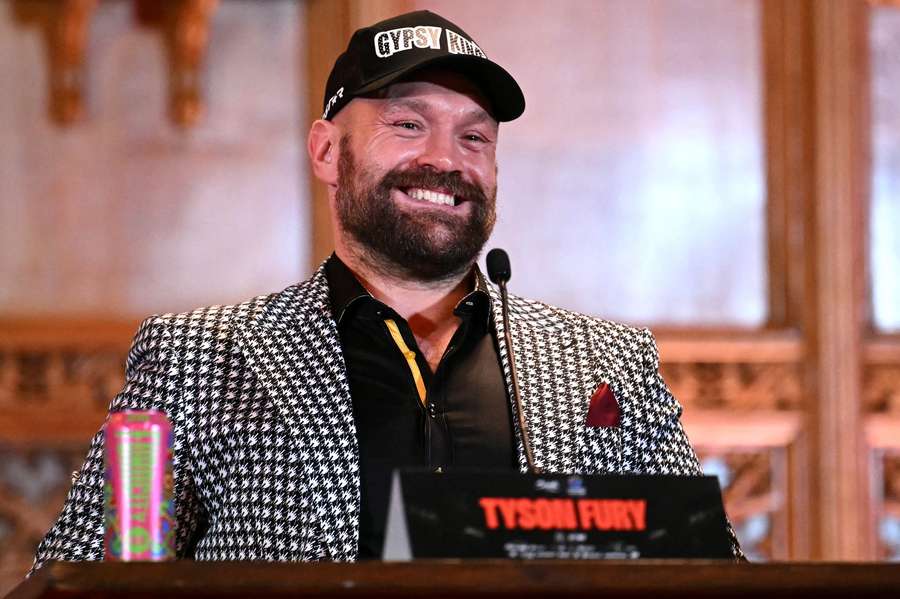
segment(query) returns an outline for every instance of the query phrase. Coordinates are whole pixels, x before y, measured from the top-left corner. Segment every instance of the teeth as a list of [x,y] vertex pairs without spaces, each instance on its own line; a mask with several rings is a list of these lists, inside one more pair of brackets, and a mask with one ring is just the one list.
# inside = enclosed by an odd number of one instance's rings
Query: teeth
[[455,206],[455,200],[454,196],[437,191],[418,188],[411,188],[405,193],[415,199],[422,200],[437,204],[451,206]]

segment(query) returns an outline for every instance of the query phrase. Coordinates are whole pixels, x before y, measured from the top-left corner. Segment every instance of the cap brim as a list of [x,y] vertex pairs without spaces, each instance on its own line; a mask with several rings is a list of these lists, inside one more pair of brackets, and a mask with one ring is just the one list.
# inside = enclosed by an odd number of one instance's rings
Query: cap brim
[[521,116],[525,108],[525,100],[521,89],[513,77],[503,68],[489,60],[480,57],[460,54],[445,54],[413,64],[384,75],[353,91],[353,97],[375,91],[426,68],[444,68],[460,73],[473,81],[479,88],[491,104],[493,117],[499,122],[511,121]]

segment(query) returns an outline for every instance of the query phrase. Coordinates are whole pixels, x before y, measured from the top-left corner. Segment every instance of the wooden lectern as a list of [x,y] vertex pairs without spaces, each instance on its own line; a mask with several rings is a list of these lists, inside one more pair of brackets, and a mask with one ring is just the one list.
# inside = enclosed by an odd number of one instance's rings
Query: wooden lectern
[[559,562],[493,561],[451,561],[439,561],[287,564],[238,562],[96,563],[51,562],[13,590],[8,599],[42,598],[183,597],[199,598],[212,597],[507,597],[542,596],[555,597],[596,596],[605,599],[647,597],[659,598],[680,597],[762,597],[766,599],[812,597],[900,597],[900,564],[814,563],[740,564],[705,561]]

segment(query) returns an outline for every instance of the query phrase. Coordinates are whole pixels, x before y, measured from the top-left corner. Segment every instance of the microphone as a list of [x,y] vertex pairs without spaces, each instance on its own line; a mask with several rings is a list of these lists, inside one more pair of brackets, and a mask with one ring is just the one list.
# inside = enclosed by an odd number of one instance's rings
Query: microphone
[[541,469],[535,466],[533,453],[522,403],[516,370],[512,339],[510,330],[508,296],[506,284],[511,277],[511,268],[508,255],[503,249],[495,248],[487,252],[486,261],[489,279],[498,286],[501,294],[502,312],[505,345],[509,359],[510,373],[519,426],[529,471],[534,474],[541,474]]

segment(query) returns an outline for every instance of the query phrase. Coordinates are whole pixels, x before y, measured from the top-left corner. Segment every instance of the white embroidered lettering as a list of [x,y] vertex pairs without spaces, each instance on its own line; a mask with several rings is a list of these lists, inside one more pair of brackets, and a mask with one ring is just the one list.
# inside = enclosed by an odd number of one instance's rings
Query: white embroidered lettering
[[422,27],[416,27],[415,30],[415,36],[414,43],[417,48],[424,48],[428,46],[429,41],[428,32]]
[[487,58],[486,54],[481,50],[479,46],[470,40],[448,29],[446,30],[447,44],[448,51],[452,54],[462,54]]
[[440,49],[440,35],[443,28],[430,26],[426,26],[422,29],[426,29],[430,37],[431,41],[430,47],[433,49]]
[[374,37],[376,55],[381,58],[389,57],[392,54],[391,49],[390,37],[387,32],[380,32]]
[[414,47],[440,49],[440,37],[442,28],[429,26],[420,26],[413,28],[409,27],[379,32],[374,36],[375,52],[379,58],[387,58],[399,52],[408,50]]

